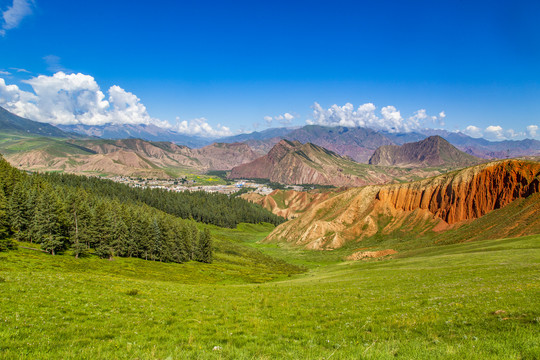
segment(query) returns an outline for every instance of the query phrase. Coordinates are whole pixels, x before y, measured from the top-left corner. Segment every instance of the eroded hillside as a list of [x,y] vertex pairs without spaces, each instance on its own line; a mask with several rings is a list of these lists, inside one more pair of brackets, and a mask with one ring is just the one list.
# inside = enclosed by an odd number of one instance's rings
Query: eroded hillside
[[[347,244],[376,236],[381,239],[395,239],[401,237],[421,236],[430,232],[434,234],[453,229],[480,219],[498,209],[503,209],[519,199],[523,209],[519,212],[513,212],[504,215],[524,224],[522,227],[507,226],[499,231],[499,236],[523,235],[540,231],[540,219],[538,205],[538,194],[540,190],[540,162],[507,160],[480,165],[429,179],[410,183],[379,186],[368,186],[349,190],[311,207],[299,217],[279,226],[267,237],[266,241],[285,241],[312,249],[332,249],[341,247]],[[476,228],[476,232],[488,231],[498,220],[494,220]]]

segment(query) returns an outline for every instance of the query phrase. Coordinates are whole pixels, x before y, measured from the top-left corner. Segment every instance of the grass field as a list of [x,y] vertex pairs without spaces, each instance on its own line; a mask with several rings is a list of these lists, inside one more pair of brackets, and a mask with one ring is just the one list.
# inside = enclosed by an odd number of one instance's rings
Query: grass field
[[[540,353],[540,236],[485,241],[428,248],[397,259],[363,262],[340,262],[333,255],[326,261],[322,252],[292,251],[272,245],[255,243],[269,231],[270,226],[241,225],[237,230],[211,228],[217,247],[215,264],[165,264],[133,259],[100,260],[96,258],[75,259],[67,255],[55,257],[25,249],[0,254],[0,358],[15,359],[341,359],[539,359]],[[307,272],[282,260],[305,266]]]

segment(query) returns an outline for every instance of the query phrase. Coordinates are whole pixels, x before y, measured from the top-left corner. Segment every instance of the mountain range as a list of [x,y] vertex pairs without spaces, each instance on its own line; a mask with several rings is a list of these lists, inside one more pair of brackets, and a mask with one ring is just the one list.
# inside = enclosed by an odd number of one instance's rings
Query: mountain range
[[[506,151],[500,150],[498,155],[508,154],[511,148],[512,154],[540,154],[540,142],[535,140],[509,141],[496,143],[481,139],[474,139],[462,134],[432,130],[440,135],[429,137],[419,133],[398,134],[379,132],[370,129],[311,125],[298,128],[278,128],[226,138],[224,142],[202,145],[210,140],[180,134],[151,125],[61,126],[66,130],[82,132],[85,136],[65,131],[51,125],[21,118],[0,108],[0,150],[12,164],[22,169],[34,171],[61,171],[84,174],[119,175],[166,178],[179,176],[188,173],[201,174],[211,170],[230,171],[229,178],[265,179],[286,184],[312,184],[350,187],[384,183],[409,181],[437,175],[449,170],[478,163],[479,159],[469,154],[492,155],[499,146],[509,147]],[[445,140],[444,136],[450,138],[469,153],[463,153]],[[165,137],[175,141],[152,141],[141,139],[138,136],[159,139]],[[102,139],[97,136],[114,137],[128,137],[121,139]],[[421,140],[400,146],[406,140]],[[181,145],[182,141],[194,146]]]
[[[393,181],[402,182],[439,174],[462,165],[466,158],[473,163],[478,163],[480,159],[476,159],[471,156],[461,152],[441,138],[434,137],[424,140],[421,145],[412,144],[413,149],[422,149],[421,156],[427,159],[462,159],[461,163],[450,161],[439,161],[435,164],[428,164],[412,155],[407,161],[409,166],[413,166],[417,169],[409,169],[392,166],[378,166],[359,163],[320,146],[309,143],[303,144],[297,141],[282,140],[277,144],[265,155],[251,162],[239,165],[230,170],[229,179],[263,179],[284,184],[309,184],[343,186],[347,187],[386,183]],[[427,165],[439,168],[421,169]],[[405,159],[404,155],[401,159]]]
[[194,148],[205,147],[213,142],[228,143],[243,142],[259,155],[264,155],[276,144],[283,139],[305,143],[311,143],[325,148],[343,156],[347,156],[358,162],[367,163],[377,148],[383,145],[401,145],[405,143],[416,142],[435,135],[440,136],[462,151],[474,156],[486,159],[503,158],[536,155],[540,155],[540,141],[532,139],[516,140],[491,141],[481,138],[473,138],[460,132],[450,132],[445,130],[425,129],[416,132],[402,133],[394,133],[386,131],[376,131],[371,129],[356,127],[335,127],[315,125],[309,125],[293,128],[272,128],[261,131],[214,139],[182,134],[171,130],[152,125],[139,124],[135,125],[126,124],[122,125],[114,125],[110,124],[98,126],[80,125],[62,125],[54,126],[21,118],[0,107],[0,131],[16,131],[45,136],[64,137],[75,137],[75,133],[87,137],[110,139],[138,138],[149,141],[166,141]]
[[137,138],[149,141],[164,141],[171,142],[187,146],[193,148],[209,145],[212,141],[206,138],[181,134],[177,132],[150,124],[123,124],[89,125],[75,124],[77,125],[57,125],[58,128],[67,132],[76,133],[89,137],[93,137],[114,140],[118,139]]

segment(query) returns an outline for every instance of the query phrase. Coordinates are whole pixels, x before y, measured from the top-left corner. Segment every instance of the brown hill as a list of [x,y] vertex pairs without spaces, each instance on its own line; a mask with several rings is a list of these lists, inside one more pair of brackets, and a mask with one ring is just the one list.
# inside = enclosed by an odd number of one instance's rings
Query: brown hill
[[256,159],[258,155],[252,151],[250,147],[241,143],[225,144],[215,143],[199,149],[193,149],[168,142],[152,142],[139,139],[104,140],[69,140],[65,141],[47,138],[20,138],[4,141],[0,147],[6,158],[12,165],[21,169],[35,171],[61,171],[80,174],[99,174],[167,178],[184,173],[202,173],[209,170],[229,170],[236,165]]
[[372,182],[380,183],[389,181],[393,178],[383,173],[367,173],[362,165],[319,146],[308,143],[304,144],[297,141],[282,140],[274,146],[268,154],[253,161],[233,168],[229,176],[232,179],[244,178],[249,179],[268,179],[273,182],[277,182],[285,184],[313,184],[343,186],[360,186]]
[[388,166],[413,167],[437,167],[441,166],[456,167],[470,166],[479,163],[481,159],[465,153],[456,148],[440,136],[432,136],[417,142],[407,143],[401,146],[395,145],[385,145],[378,148],[369,160],[369,164]]
[[442,232],[451,230],[453,241],[463,241],[494,236],[498,237],[523,235],[540,232],[540,163],[527,161],[507,160],[484,164],[432,178],[411,183],[379,186],[369,186],[348,190],[307,209],[304,214],[276,228],[264,241],[285,241],[312,249],[333,249],[362,240],[376,244],[389,242],[395,245],[407,241],[448,241]]
[[197,159],[205,170],[230,170],[236,166],[253,161],[259,157],[260,155],[253,151],[249,145],[242,143],[214,143],[199,149],[192,149],[192,157]]
[[381,184],[393,181],[409,181],[441,174],[445,169],[432,169],[424,170],[419,168],[412,171],[404,168],[376,166],[365,164],[361,164],[319,146],[309,143],[303,144],[297,141],[280,140],[268,154],[248,163],[234,167],[229,175],[230,179],[265,179],[284,184],[308,184],[331,185],[338,187],[349,187],[362,186],[370,184]]
[[80,141],[76,143],[98,153],[106,154],[120,150],[130,151],[134,152],[160,167],[190,167],[196,170],[229,170],[236,166],[256,159],[258,156],[248,145],[241,143],[233,143],[229,144],[221,143],[213,143],[202,148],[198,149],[191,149],[188,147],[167,142],[151,142],[139,139],[123,139],[119,140],[110,140]]

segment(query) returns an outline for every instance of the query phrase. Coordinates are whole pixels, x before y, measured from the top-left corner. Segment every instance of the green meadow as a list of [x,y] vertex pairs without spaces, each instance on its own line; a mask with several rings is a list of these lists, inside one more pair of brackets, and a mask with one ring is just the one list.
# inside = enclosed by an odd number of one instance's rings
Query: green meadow
[[214,264],[195,263],[170,264],[125,258],[102,260],[92,256],[78,260],[67,254],[54,256],[23,248],[0,254],[0,359],[395,359],[540,359],[540,235],[433,247],[409,253],[400,253],[400,258],[359,262],[343,262],[334,254],[291,249],[257,242],[271,230],[271,225],[241,225],[235,230],[210,227],[217,247]]

